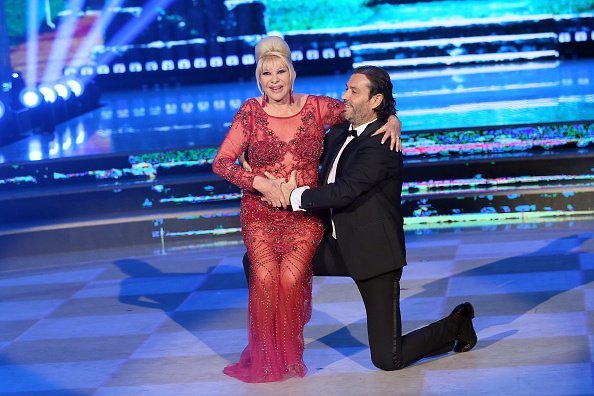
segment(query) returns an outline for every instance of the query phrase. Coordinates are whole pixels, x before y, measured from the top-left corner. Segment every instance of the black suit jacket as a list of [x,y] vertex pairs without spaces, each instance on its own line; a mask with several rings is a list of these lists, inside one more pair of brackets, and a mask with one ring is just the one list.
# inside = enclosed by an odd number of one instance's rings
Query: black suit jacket
[[337,166],[335,183],[326,184],[327,176],[337,154],[348,135],[349,122],[334,126],[326,135],[324,155],[318,187],[305,190],[301,198],[301,207],[306,210],[323,209],[327,233],[331,231],[329,208],[333,208],[332,217],[336,229],[338,249],[351,276],[356,279],[365,279],[399,269],[406,265],[403,219],[401,209],[402,170],[403,163],[402,153],[390,150],[388,144],[381,145],[382,135],[370,137],[383,123],[378,120],[368,126],[360,136],[349,143],[343,152]]

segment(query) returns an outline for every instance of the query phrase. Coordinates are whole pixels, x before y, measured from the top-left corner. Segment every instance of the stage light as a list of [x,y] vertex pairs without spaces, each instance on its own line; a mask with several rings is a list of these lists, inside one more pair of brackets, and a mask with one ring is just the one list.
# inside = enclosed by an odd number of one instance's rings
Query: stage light
[[255,64],[255,59],[254,55],[251,54],[247,54],[242,56],[242,64],[245,65],[250,65]]
[[42,95],[45,101],[49,103],[54,103],[57,99],[58,96],[56,91],[50,86],[46,84],[43,84],[38,87],[39,91]]
[[65,82],[72,92],[76,97],[80,97],[84,92],[84,84],[79,80],[72,78],[68,78]]
[[60,82],[55,84],[54,83],[54,88],[57,93],[62,99],[67,100],[70,98],[72,93],[70,89],[65,83]]
[[205,58],[195,58],[193,63],[194,67],[195,68],[199,69],[202,68],[206,68],[207,66],[207,62]]
[[351,49],[347,47],[343,48],[338,49],[338,57],[341,58],[347,58],[351,56]]
[[20,78],[20,73],[16,72],[13,72],[12,74],[12,78],[15,79]]
[[561,32],[563,33],[559,33],[558,38],[559,42],[562,43],[571,42],[571,34],[568,32]]
[[81,76],[91,76],[94,74],[94,70],[92,66],[85,66],[81,68],[80,73]]
[[322,57],[325,59],[333,59],[336,57],[336,53],[334,49],[332,48],[327,48],[322,51]]
[[115,74],[121,74],[126,72],[126,65],[122,63],[116,63],[112,65],[112,72]]
[[31,89],[26,89],[21,92],[20,96],[20,100],[23,106],[30,108],[35,108],[41,103],[42,99],[42,95],[35,90]]
[[315,49],[311,49],[306,51],[306,56],[307,60],[315,60],[319,59],[319,51]]
[[235,55],[229,55],[231,56],[227,56],[225,62],[227,66],[235,66],[239,65],[239,57]]
[[110,73],[110,71],[109,66],[105,65],[98,65],[96,71],[98,75],[106,75]]
[[582,42],[587,41],[587,32],[583,31],[579,31],[575,33],[575,41],[578,42]]
[[185,59],[179,59],[177,63],[177,68],[180,70],[184,70],[191,69],[191,63],[189,59]]
[[175,69],[175,65],[173,61],[174,60],[163,60],[161,64],[161,69],[164,71],[170,71]]
[[1,100],[0,102],[0,118],[1,120],[6,112],[6,108],[5,105]]
[[128,68],[130,72],[141,72],[142,70],[142,64],[139,62],[133,62],[129,64]]
[[222,57],[218,56],[210,58],[210,66],[214,68],[217,67],[222,67],[223,65],[223,61]]
[[300,50],[296,50],[291,52],[291,60],[294,61],[302,61],[304,57],[303,54],[304,53]]
[[157,71],[159,70],[159,66],[157,62],[155,61],[149,61],[145,63],[145,70],[148,71]]
[[66,67],[64,70],[63,75],[66,76],[73,76],[77,75],[78,71],[79,70],[75,67]]

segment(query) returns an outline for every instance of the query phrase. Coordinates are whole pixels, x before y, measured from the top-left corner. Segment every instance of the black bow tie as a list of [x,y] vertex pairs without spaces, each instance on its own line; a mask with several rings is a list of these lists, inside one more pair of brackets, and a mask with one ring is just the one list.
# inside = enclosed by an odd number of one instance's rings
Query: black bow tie
[[356,129],[350,129],[349,131],[349,135],[355,138],[359,137],[358,136],[357,131]]

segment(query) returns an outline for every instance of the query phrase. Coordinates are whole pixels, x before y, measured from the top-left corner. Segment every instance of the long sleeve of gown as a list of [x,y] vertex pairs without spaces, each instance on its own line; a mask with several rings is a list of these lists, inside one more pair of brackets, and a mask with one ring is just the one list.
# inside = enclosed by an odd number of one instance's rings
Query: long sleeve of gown
[[246,101],[237,112],[231,126],[214,159],[212,167],[213,172],[234,184],[243,189],[252,189],[253,182],[255,175],[245,170],[241,166],[236,163],[237,158],[244,152],[248,144],[252,122],[251,111],[251,105]]
[[317,107],[319,112],[319,116],[322,123],[322,127],[326,130],[333,126],[341,123],[345,121],[344,114],[344,104],[342,101],[329,97],[325,96],[321,96],[317,98],[319,102]]

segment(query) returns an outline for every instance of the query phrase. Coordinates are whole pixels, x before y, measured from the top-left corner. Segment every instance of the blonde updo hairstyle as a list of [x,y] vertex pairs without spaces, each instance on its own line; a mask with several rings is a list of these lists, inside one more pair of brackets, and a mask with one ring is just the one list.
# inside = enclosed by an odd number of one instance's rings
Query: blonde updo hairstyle
[[273,59],[280,59],[285,64],[289,71],[291,83],[291,93],[293,90],[296,74],[291,59],[291,52],[289,46],[282,38],[275,36],[268,36],[259,41],[255,48],[255,54],[257,61],[255,76],[260,93],[265,94],[261,82],[261,76],[263,65],[264,63]]

